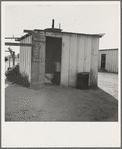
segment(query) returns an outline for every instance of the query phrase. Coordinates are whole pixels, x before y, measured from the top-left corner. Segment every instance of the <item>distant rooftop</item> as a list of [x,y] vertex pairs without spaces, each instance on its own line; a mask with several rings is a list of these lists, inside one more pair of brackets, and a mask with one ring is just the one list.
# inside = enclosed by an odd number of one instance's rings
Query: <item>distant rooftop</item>
[[118,50],[118,48],[113,48],[111,49],[99,49],[99,51],[109,51],[114,50]]

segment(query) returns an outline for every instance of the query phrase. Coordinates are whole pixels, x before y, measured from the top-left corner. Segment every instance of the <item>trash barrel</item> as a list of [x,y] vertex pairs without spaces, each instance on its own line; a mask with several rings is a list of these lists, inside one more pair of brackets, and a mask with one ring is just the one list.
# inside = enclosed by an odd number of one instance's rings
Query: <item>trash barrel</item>
[[81,72],[83,73],[78,73],[77,76],[77,89],[82,89],[80,90],[87,89],[88,89],[89,73],[87,72]]

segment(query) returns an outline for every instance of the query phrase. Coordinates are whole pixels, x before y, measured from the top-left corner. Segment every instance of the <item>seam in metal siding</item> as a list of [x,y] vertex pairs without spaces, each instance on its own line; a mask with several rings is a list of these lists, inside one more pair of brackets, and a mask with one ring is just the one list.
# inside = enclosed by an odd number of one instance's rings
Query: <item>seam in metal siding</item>
[[83,72],[84,62],[84,54],[85,44],[85,40],[86,36],[82,36],[78,35],[78,36],[77,40],[78,38],[77,43],[77,72]]
[[118,50],[112,50],[108,51],[99,51],[99,63],[98,61],[99,65],[99,71],[101,68],[101,54],[106,54],[106,62],[105,69],[109,72],[116,72],[117,74],[118,70]]
[[[25,75],[28,76],[29,83],[31,80],[31,53],[32,47],[26,47],[28,46],[23,47],[25,46],[20,46],[20,71],[23,76]],[[33,35],[29,36],[19,42],[23,43],[32,43],[32,36]]]
[[90,73],[89,80],[90,78],[89,83],[89,85],[92,86],[97,86],[98,82],[98,59],[99,51],[98,53],[99,47],[99,38],[95,37],[92,37],[92,44],[91,59]]
[[70,54],[69,65],[70,65],[69,68],[69,86],[75,86],[76,84],[76,77],[77,71],[76,71],[77,57],[77,35],[70,35],[70,49],[69,56]]
[[70,44],[69,46],[70,41],[69,43],[70,37],[67,35],[63,35],[62,40],[62,47],[61,62],[61,85],[63,85],[68,86],[69,72],[69,54]]
[[92,37],[86,36],[85,41],[84,54],[84,64],[83,71],[86,72],[90,72],[91,56],[92,46]]

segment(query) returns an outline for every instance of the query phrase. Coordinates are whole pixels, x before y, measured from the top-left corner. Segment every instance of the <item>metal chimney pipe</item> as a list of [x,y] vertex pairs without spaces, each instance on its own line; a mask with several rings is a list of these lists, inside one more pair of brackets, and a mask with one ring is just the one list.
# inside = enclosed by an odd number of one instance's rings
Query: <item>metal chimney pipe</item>
[[52,21],[52,28],[54,28],[54,18]]

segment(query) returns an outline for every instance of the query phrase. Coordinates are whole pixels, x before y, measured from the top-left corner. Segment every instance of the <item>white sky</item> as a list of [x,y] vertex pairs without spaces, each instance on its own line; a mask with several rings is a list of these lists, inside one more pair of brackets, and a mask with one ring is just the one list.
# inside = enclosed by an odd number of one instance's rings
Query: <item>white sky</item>
[[[61,29],[63,29],[63,31],[71,32],[84,33],[92,34],[93,33],[97,34],[98,33],[105,33],[105,37],[104,35],[103,38],[100,38],[100,44],[99,49],[110,48],[119,48],[120,36],[120,3],[118,2],[111,2],[113,1],[105,2],[90,2],[84,1],[86,2],[82,2],[78,1],[80,2],[2,2],[2,18],[4,21],[4,27],[5,37],[15,36],[19,37],[23,35],[24,35],[23,30],[26,29],[31,29],[29,30],[37,29],[41,29],[50,28],[52,25],[52,19],[55,19],[55,27],[59,28],[59,23],[61,23]],[[19,47],[12,47],[14,46],[11,47],[14,51],[15,49],[16,55],[19,51]],[[5,48],[7,51],[7,46]],[[8,40],[11,41],[13,40]],[[8,54],[7,52],[6,55]]]

